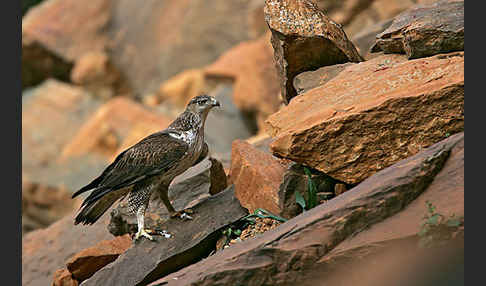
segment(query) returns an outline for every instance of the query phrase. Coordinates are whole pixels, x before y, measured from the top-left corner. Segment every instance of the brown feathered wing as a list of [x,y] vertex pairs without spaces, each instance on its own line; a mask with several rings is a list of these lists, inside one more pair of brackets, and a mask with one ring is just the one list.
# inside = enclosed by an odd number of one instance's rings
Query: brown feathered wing
[[114,161],[104,170],[100,176],[95,179],[90,183],[73,194],[73,198],[86,191],[93,190],[89,196],[83,201],[78,214],[75,219],[75,223],[91,224],[97,221],[100,216],[115,202],[127,194],[130,186],[156,175],[160,175],[170,169],[182,159],[188,148],[186,143],[169,135],[168,131],[162,131],[150,135],[128,149],[119,154]]

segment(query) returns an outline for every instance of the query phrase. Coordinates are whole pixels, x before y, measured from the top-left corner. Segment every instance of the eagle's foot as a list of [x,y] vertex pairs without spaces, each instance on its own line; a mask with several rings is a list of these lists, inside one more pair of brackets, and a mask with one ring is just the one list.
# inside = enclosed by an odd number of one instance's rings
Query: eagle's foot
[[194,214],[193,210],[188,208],[189,209],[187,209],[180,211],[171,213],[170,216],[172,218],[177,218],[175,217],[185,220],[191,220],[194,218],[188,214]]
[[137,241],[141,236],[145,237],[150,240],[152,241],[156,240],[146,231],[148,230],[143,229],[139,229],[137,233],[135,235],[134,240]]
[[154,235],[158,235],[162,236],[166,238],[171,238],[172,236],[168,231],[164,230],[146,230],[146,232],[148,232],[150,234]]

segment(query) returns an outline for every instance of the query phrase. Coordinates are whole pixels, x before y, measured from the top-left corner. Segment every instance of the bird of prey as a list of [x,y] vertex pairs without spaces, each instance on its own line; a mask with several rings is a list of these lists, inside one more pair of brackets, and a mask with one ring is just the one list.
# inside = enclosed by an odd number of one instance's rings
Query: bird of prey
[[114,161],[94,180],[73,194],[72,198],[92,189],[92,192],[85,198],[75,219],[74,224],[92,224],[98,220],[115,201],[128,195],[128,205],[130,212],[136,214],[138,230],[135,236],[135,241],[141,236],[154,240],[144,227],[144,217],[152,192],[156,191],[166,207],[171,217],[183,217],[188,215],[182,211],[176,212],[168,198],[168,188],[172,180],[192,166],[198,163],[205,158],[208,152],[208,147],[204,140],[204,129],[205,121],[210,110],[214,107],[220,105],[216,99],[207,95],[201,95],[193,98],[188,104],[184,112],[170,124],[168,128],[162,131],[151,134],[118,155]]

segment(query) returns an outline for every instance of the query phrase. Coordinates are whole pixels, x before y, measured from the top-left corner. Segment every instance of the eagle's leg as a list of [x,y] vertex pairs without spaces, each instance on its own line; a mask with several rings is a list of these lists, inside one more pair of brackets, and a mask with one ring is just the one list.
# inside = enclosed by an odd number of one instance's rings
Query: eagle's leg
[[129,195],[128,200],[128,205],[131,211],[136,213],[137,223],[138,228],[134,238],[134,241],[143,236],[150,240],[154,240],[152,236],[148,234],[148,230],[145,229],[144,224],[145,212],[148,206],[152,189],[154,184],[143,182],[136,185],[132,190]]
[[146,204],[144,204],[138,209],[136,214],[138,230],[135,236],[135,240],[136,240],[140,237],[143,236],[149,239],[150,240],[154,240],[154,238],[150,235],[147,232],[144,227],[144,217],[146,206]]
[[194,213],[190,209],[179,211],[175,211],[175,210],[170,201],[168,197],[168,187],[165,185],[160,185],[158,190],[159,194],[160,197],[167,209],[171,218],[178,217],[182,219],[192,219],[192,217],[188,214],[190,214]]

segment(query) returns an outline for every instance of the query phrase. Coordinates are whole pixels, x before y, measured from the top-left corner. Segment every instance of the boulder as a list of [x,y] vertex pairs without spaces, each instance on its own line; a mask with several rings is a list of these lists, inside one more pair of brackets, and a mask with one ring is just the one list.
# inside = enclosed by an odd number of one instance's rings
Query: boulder
[[95,96],[99,97],[103,100],[106,100],[114,96],[131,96],[131,90],[123,76],[111,62],[108,56],[105,52],[93,51],[95,52],[88,52],[79,57],[75,62],[70,77],[71,81],[77,85],[81,85]]
[[281,104],[281,100],[279,96],[280,88],[278,81],[278,77],[273,58],[273,51],[270,42],[270,32],[255,40],[240,43],[223,54],[212,64],[204,68],[204,72],[207,77],[230,78],[234,78],[233,93],[233,102],[241,111],[250,114],[255,114],[257,123],[261,123],[271,114],[277,111]]
[[[50,285],[53,280],[54,274],[57,270],[65,268],[67,260],[75,254],[103,240],[112,239],[113,237],[106,228],[109,221],[109,216],[104,216],[97,222],[90,226],[79,225],[75,226],[74,221],[75,211],[46,228],[32,231],[22,237],[22,286]],[[67,274],[65,279],[70,280]]]
[[108,264],[116,260],[118,256],[126,251],[131,245],[132,241],[129,235],[125,235],[116,237],[110,240],[104,240],[91,247],[84,249],[76,254],[67,261],[66,266],[68,270],[72,275],[72,277],[80,283],[90,277],[96,272]]
[[386,53],[405,53],[409,59],[413,59],[430,56],[440,53],[445,53],[464,50],[464,0],[442,0],[431,4],[424,4],[415,6],[395,17],[392,24],[384,31],[377,35],[377,39],[376,43],[372,48],[373,52],[383,51]]
[[235,140],[232,145],[231,162],[231,168],[229,172],[229,185],[234,184],[235,188],[235,194],[242,206],[252,213],[258,208],[262,208],[270,212],[278,215],[282,212],[280,200],[278,191],[289,162],[285,162],[267,153],[258,150],[248,143],[241,140]]
[[[235,193],[242,206],[246,208],[251,214],[260,208],[274,214],[289,219],[299,214],[304,210],[297,204],[295,192],[299,192],[308,202],[309,198],[308,190],[309,186],[309,178],[302,165],[296,164],[286,160],[282,160],[272,155],[265,146],[265,141],[255,143],[255,146],[245,141],[239,140],[235,140],[232,145],[231,162],[231,166],[228,177],[229,184],[233,184],[235,188]],[[309,168],[312,180],[316,187],[316,194],[323,193],[334,194],[334,187],[337,183],[341,183],[326,175],[316,170]]]
[[62,149],[76,133],[83,124],[94,112],[100,106],[100,102],[92,98],[84,89],[54,80],[47,80],[41,85],[37,87],[29,89],[23,92],[22,101],[22,165],[25,170],[32,167],[32,169],[47,165],[55,161],[59,155]]
[[110,8],[113,1],[109,0],[94,0],[89,7],[77,1],[69,0],[47,0],[31,8],[22,19],[22,74],[24,87],[37,84],[49,77],[53,77],[68,81],[74,61],[84,54],[90,51],[103,51],[106,46],[108,38],[105,33],[110,17]]
[[205,86],[207,85],[205,80],[204,71],[200,69],[190,69],[185,71],[172,77],[161,84],[155,96],[156,100],[155,104],[159,104],[167,101],[180,108],[184,108],[190,100],[194,97],[204,93],[208,93],[210,90]]
[[463,131],[464,127],[464,52],[457,52],[448,54],[413,60],[409,60],[403,55],[385,55],[348,67],[327,83],[298,96],[292,103],[271,116],[267,120],[269,132],[275,139],[271,145],[273,154],[317,169],[338,180],[351,184],[357,184],[374,173],[412,155],[452,134]]
[[342,29],[340,25],[330,19],[309,0],[266,0],[264,8],[265,19],[272,33],[271,41],[274,51],[274,56],[279,77],[282,99],[287,105],[297,93],[293,86],[293,80],[296,75],[305,71],[314,70],[321,67],[350,62],[359,62],[363,60]]
[[[164,129],[170,124],[171,120],[159,114],[154,113],[147,109],[142,105],[126,97],[116,97],[103,104],[96,112],[80,129],[67,145],[63,148],[59,161],[63,161],[71,157],[79,157],[88,154],[98,154],[104,157],[108,161],[115,156],[124,139],[130,132],[135,125],[144,123],[147,126],[152,126],[159,131]],[[143,137],[137,139],[134,143],[143,138]],[[145,136],[150,134],[144,134]]]
[[176,219],[169,219],[157,227],[169,231],[171,238],[158,237],[156,242],[145,239],[133,244],[126,252],[122,254],[112,263],[106,266],[97,272],[89,279],[84,281],[82,285],[145,285],[161,277],[202,259],[214,251],[216,242],[220,235],[223,227],[241,218],[247,214],[235,197],[232,187],[210,197],[193,206],[193,220],[183,221]]
[[102,102],[93,98],[90,93],[82,88],[51,79],[34,88],[30,88],[23,91],[22,102],[22,172],[28,179],[32,183],[55,188],[65,188],[69,193],[93,176],[104,167],[106,161],[94,154],[61,163],[58,162],[62,151],[83,125],[96,111]]
[[30,181],[26,176],[22,176],[22,236],[23,236],[30,231],[40,228],[45,228],[56,221],[78,209],[81,204],[81,199],[71,199],[71,192],[62,187],[54,187]]
[[[432,146],[373,175],[354,188],[341,195],[282,224],[258,237],[240,242],[201,261],[155,281],[151,285],[224,285],[233,284],[256,285],[287,285],[297,283],[307,285],[325,284],[336,285],[352,285],[348,283],[341,284],[336,282],[356,282],[361,276],[367,285],[375,285],[366,279],[374,278],[375,273],[383,278],[378,285],[388,285],[391,279],[396,282],[395,276],[386,276],[379,258],[380,250],[393,244],[395,250],[413,250],[415,254],[424,253],[417,243],[420,226],[427,209],[423,199],[431,199],[437,206],[437,210],[445,215],[453,213],[459,215],[464,212],[464,133],[452,136]],[[399,275],[400,280],[406,278],[405,282],[409,282],[411,277],[420,278],[409,268],[405,268],[408,275]],[[404,252],[394,252],[395,255],[387,255],[400,261],[418,261],[404,259]],[[394,263],[398,274],[408,264]],[[436,263],[420,264],[430,270],[430,265],[435,265],[441,260],[432,260]],[[356,270],[345,262],[355,262]],[[428,273],[424,269],[414,268],[422,274]],[[377,271],[369,272],[370,262]],[[454,187],[448,187],[442,190],[437,186],[446,186],[450,184]],[[454,247],[461,247],[460,238]],[[451,249],[445,246],[441,251]]]
[[32,8],[28,12],[22,19],[22,38],[31,42],[35,42],[59,56],[67,62],[73,62],[87,52],[96,51],[103,51],[106,47],[108,38],[105,32],[108,26],[111,15],[111,8],[114,2],[111,0],[94,0],[89,7],[77,1],[69,0],[47,0]]

